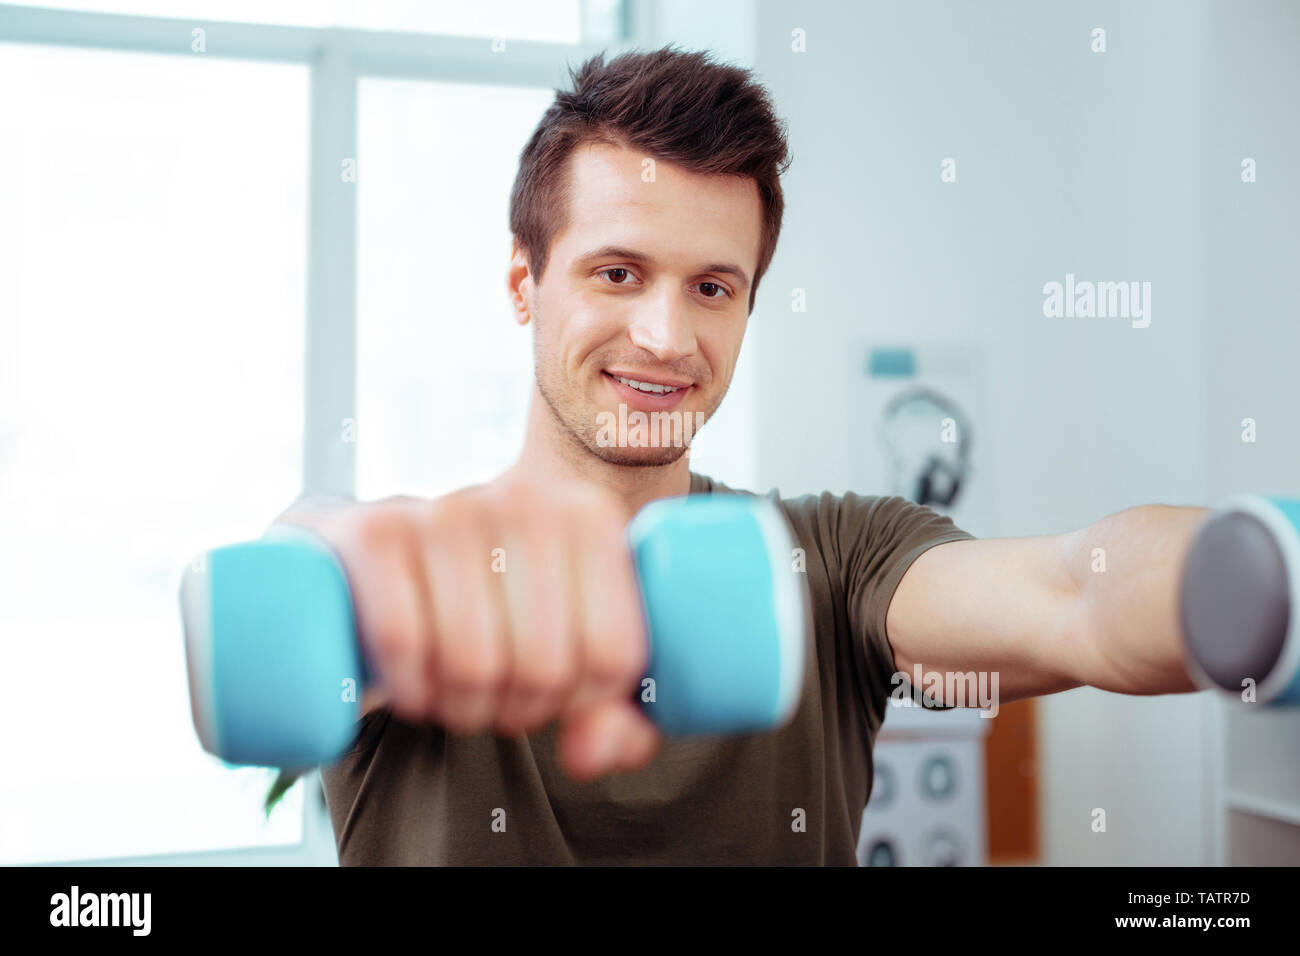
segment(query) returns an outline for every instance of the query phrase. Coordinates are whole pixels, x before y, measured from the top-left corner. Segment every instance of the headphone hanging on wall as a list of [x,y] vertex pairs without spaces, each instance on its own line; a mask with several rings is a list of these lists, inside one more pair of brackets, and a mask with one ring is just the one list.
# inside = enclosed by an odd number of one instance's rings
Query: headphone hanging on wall
[[[927,386],[915,386],[899,392],[885,407],[882,413],[881,430],[882,441],[893,457],[893,469],[896,481],[901,484],[900,476],[907,464],[908,454],[900,447],[899,436],[906,418],[924,421],[932,427],[940,425],[945,418],[952,418],[956,434],[956,462],[950,461],[943,455],[928,449],[924,454],[924,462],[912,488],[912,498],[917,504],[951,507],[958,497],[968,473],[971,436],[968,419],[954,400]],[[938,435],[930,445],[943,444]]]

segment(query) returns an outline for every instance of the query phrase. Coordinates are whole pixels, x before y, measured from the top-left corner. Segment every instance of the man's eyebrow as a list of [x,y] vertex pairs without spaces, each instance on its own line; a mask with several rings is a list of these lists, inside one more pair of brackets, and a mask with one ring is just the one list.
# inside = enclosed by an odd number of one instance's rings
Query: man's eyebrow
[[[631,261],[653,266],[656,262],[652,256],[624,247],[613,245],[607,245],[581,255],[575,260],[575,264],[583,264],[597,259],[613,258]],[[706,265],[698,271],[728,274],[736,277],[744,288],[749,287],[749,277],[741,267],[732,263],[719,262]]]

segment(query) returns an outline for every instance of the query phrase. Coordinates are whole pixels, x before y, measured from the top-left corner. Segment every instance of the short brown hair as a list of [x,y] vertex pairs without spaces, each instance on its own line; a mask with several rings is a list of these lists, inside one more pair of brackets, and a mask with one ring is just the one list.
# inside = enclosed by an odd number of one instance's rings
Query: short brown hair
[[566,164],[575,148],[590,141],[629,146],[697,173],[743,176],[756,180],[765,220],[748,308],[752,312],[758,284],[772,259],[781,227],[784,204],[780,178],[790,164],[785,123],[776,117],[769,95],[747,69],[716,63],[708,53],[679,51],[671,45],[655,51],[622,53],[606,64],[603,53],[591,57],[577,70],[570,68],[571,90],[559,90],[522,152],[510,200],[509,227],[529,258],[531,270],[539,282],[546,268],[551,242],[564,224],[568,200]]

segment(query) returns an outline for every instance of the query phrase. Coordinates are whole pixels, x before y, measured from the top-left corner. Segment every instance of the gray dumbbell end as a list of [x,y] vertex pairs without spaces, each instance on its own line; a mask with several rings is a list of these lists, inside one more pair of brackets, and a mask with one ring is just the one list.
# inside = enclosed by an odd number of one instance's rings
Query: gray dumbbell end
[[1244,511],[1230,510],[1216,513],[1206,520],[1193,540],[1184,569],[1180,602],[1181,621],[1188,651],[1206,679],[1226,691],[1240,693],[1247,678],[1261,685],[1277,665],[1282,655],[1292,612],[1287,566],[1276,539],[1261,519]]

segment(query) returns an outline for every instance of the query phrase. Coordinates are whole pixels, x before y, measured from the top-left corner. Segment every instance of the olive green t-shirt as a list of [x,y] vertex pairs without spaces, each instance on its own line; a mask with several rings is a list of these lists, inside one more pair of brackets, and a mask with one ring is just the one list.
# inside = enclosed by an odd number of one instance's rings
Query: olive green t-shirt
[[[893,685],[894,659],[885,631],[886,613],[895,589],[911,562],[933,545],[971,538],[947,517],[900,497],[816,494],[782,500],[775,489],[766,495],[779,505],[804,556],[812,622],[802,698],[791,721],[780,730],[727,737],[664,738],[653,761],[639,771],[614,773],[584,784],[567,778],[554,757],[555,726],[526,735],[450,734],[435,726],[406,724],[384,707],[364,715],[351,751],[321,770],[341,865],[721,864],[856,865],[857,836],[873,779],[872,750]],[[700,475],[691,473],[691,493],[740,493]]]

